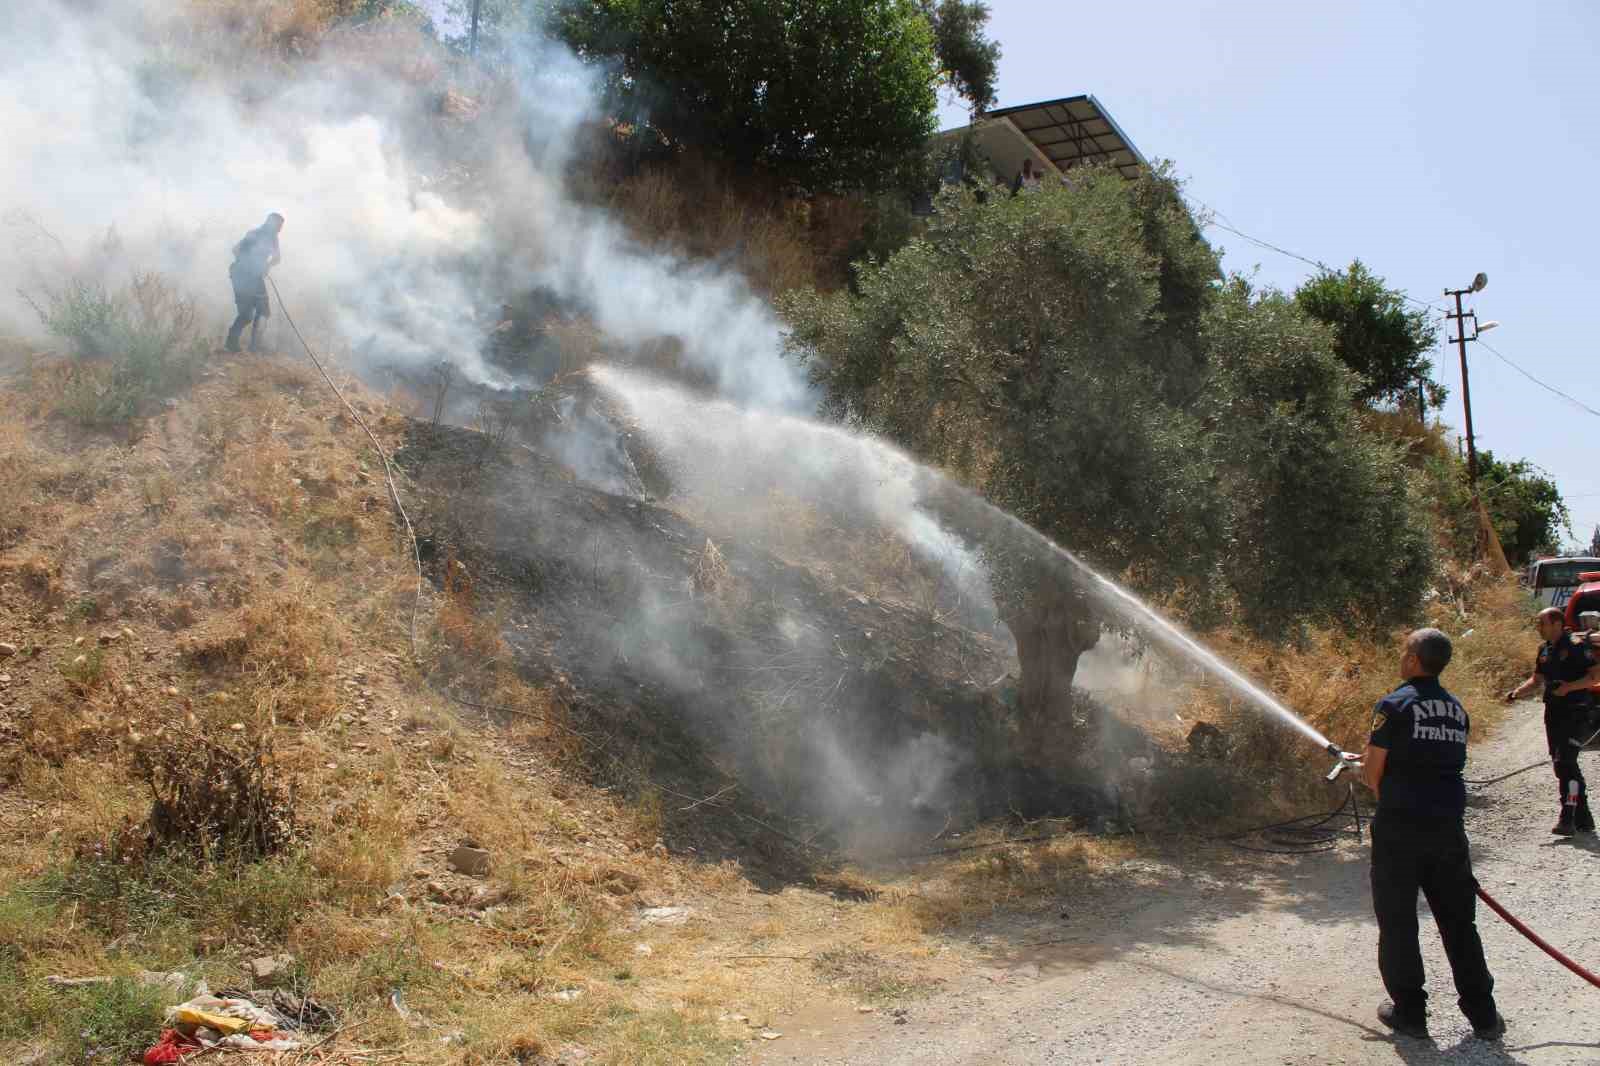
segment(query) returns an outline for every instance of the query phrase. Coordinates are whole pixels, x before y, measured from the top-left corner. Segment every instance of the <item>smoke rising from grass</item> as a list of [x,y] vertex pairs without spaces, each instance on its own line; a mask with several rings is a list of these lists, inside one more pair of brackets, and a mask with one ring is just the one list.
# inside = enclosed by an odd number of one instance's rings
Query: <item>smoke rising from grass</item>
[[[384,365],[420,368],[451,361],[469,380],[498,387],[539,384],[533,373],[484,359],[485,342],[506,300],[540,286],[585,313],[621,347],[678,338],[685,361],[742,402],[795,409],[808,403],[804,378],[782,359],[779,321],[737,276],[642,248],[615,221],[571,195],[569,174],[582,131],[602,129],[591,72],[560,46],[530,39],[505,69],[488,74],[395,20],[340,28],[318,44],[288,43],[317,57],[285,62],[244,33],[256,12],[230,22],[170,1],[65,5],[54,0],[13,0],[0,46],[0,123],[7,131],[7,150],[0,158],[0,213],[13,254],[0,259],[0,331],[43,342],[41,323],[19,291],[37,296],[78,277],[118,288],[133,271],[160,270],[198,298],[219,341],[233,313],[227,270],[232,244],[274,210],[286,215],[282,263],[273,274],[298,321],[363,371]],[[291,338],[278,326],[275,347],[293,351]]]

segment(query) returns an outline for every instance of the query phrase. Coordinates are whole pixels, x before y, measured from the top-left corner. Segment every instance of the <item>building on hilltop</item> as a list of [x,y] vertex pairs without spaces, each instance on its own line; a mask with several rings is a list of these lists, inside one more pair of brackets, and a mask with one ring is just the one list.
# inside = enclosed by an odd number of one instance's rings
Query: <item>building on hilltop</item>
[[[1118,168],[1126,178],[1134,178],[1148,165],[1146,159],[1094,95],[1084,95],[991,110],[979,117],[973,124],[941,132],[938,137],[954,141],[971,133],[978,156],[985,160],[991,175],[969,175],[979,180],[989,179],[1011,188],[1016,183],[1026,161],[1031,162],[1031,170],[1045,179],[1063,177],[1072,167],[1089,164],[1109,164]],[[959,153],[946,168],[943,177],[948,184],[958,182],[969,176]]]

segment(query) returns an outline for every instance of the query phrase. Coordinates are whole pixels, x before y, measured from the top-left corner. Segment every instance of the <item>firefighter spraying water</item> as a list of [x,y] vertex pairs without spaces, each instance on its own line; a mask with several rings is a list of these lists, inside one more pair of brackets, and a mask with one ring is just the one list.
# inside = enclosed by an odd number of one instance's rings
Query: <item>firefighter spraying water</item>
[[1379,1020],[1399,1033],[1419,1037],[1427,1036],[1426,990],[1418,935],[1417,892],[1426,896],[1452,969],[1460,1007],[1478,1039],[1495,1040],[1506,1030],[1492,995],[1493,986],[1475,921],[1476,887],[1464,824],[1466,793],[1464,778],[1470,719],[1463,705],[1440,684],[1440,676],[1453,656],[1450,638],[1435,628],[1413,631],[1404,641],[1398,658],[1402,685],[1376,703],[1371,734],[1362,761],[1362,780],[1378,797],[1378,810],[1372,824],[1371,882],[1374,912],[1379,926],[1379,970],[1391,1000],[1378,1009]]

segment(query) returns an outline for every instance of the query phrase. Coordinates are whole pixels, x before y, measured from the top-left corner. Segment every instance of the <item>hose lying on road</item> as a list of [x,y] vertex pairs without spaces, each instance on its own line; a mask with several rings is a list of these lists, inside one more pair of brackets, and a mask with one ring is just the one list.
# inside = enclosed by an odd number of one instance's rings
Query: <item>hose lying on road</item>
[[[1270,854],[1307,854],[1331,850],[1337,846],[1339,837],[1352,833],[1358,842],[1363,840],[1363,816],[1352,784],[1344,802],[1337,808],[1324,814],[1314,814],[1237,831],[1214,838],[1241,850]],[[1246,838],[1259,835],[1264,842],[1259,844],[1245,843]],[[1350,823],[1340,823],[1347,818]]]
[[1600,978],[1546,942],[1507,910],[1480,886],[1476,890],[1478,896],[1499,916],[1530,941],[1561,964],[1596,987],[1600,987]]

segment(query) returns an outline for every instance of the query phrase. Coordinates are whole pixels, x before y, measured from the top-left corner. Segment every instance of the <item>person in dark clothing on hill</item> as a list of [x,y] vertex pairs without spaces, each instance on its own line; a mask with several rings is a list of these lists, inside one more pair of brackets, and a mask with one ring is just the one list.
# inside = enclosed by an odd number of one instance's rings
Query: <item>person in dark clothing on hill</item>
[[1399,670],[1404,683],[1376,704],[1371,735],[1362,760],[1362,779],[1379,797],[1372,827],[1371,887],[1379,932],[1379,971],[1391,1001],[1378,1008],[1378,1019],[1397,1033],[1419,1037],[1427,1036],[1425,976],[1418,938],[1417,893],[1421,889],[1434,916],[1453,975],[1459,1005],[1479,1039],[1496,1040],[1506,1031],[1492,994],[1494,981],[1487,967],[1475,920],[1476,888],[1464,826],[1466,745],[1471,723],[1463,707],[1437,680],[1452,657],[1452,643],[1442,631],[1430,628],[1413,631],[1403,644]]
[[258,351],[258,333],[260,320],[271,316],[266,287],[266,276],[271,267],[280,261],[279,235],[284,222],[283,216],[274,212],[268,216],[263,225],[249,231],[233,248],[234,258],[229,271],[238,314],[229,331],[225,346],[227,351],[238,352],[241,333],[247,324],[251,327],[250,351]]
[[1514,702],[1542,682],[1547,745],[1558,784],[1559,819],[1551,831],[1561,836],[1596,830],[1587,797],[1586,784],[1578,760],[1582,745],[1600,726],[1592,720],[1596,702],[1589,686],[1600,682],[1600,658],[1584,636],[1566,631],[1563,611],[1553,607],[1542,610],[1535,619],[1542,640],[1532,675],[1506,694],[1507,702]]

